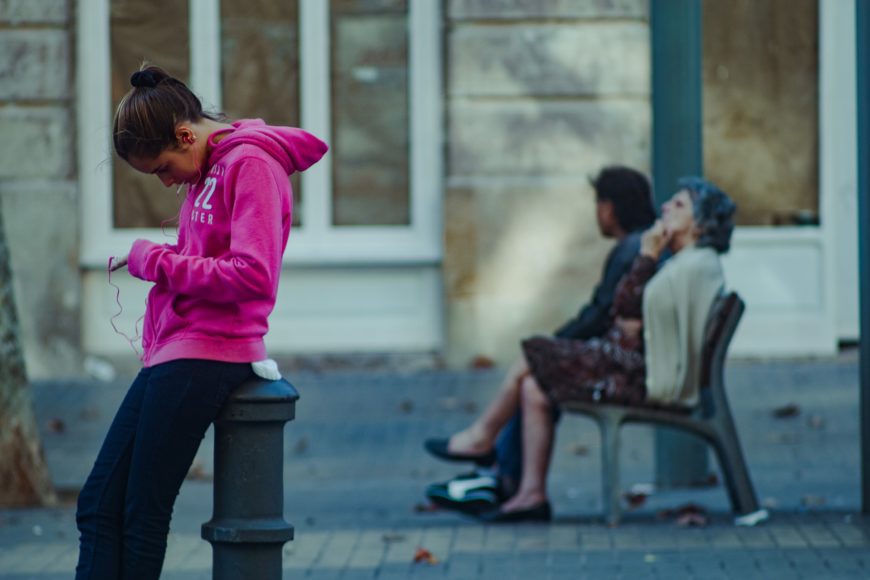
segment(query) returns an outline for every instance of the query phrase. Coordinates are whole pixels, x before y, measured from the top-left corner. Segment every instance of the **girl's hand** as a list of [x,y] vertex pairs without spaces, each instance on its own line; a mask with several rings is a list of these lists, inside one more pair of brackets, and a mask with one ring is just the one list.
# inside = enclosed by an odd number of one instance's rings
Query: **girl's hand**
[[111,262],[110,269],[111,272],[117,271],[119,269],[127,265],[128,255],[125,255],[120,257],[114,257]]
[[670,240],[671,234],[665,227],[662,220],[658,220],[641,236],[641,244],[640,253],[657,260]]

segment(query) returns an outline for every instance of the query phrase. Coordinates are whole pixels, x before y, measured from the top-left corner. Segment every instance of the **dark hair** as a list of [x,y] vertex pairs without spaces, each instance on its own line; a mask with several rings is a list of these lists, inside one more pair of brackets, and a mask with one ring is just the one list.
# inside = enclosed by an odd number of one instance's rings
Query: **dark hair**
[[728,195],[711,182],[703,178],[697,177],[685,177],[678,180],[678,188],[689,192],[693,200],[693,208],[694,219],[701,232],[695,246],[700,247],[711,247],[721,254],[727,252],[730,248],[730,241],[734,226],[733,217],[736,211],[736,204]]
[[596,201],[610,201],[613,205],[617,221],[622,230],[628,233],[641,229],[645,229],[652,225],[656,218],[656,212],[653,203],[651,187],[649,180],[644,174],[634,169],[623,166],[609,166],[603,168],[597,175],[589,180],[596,192]]
[[204,112],[199,98],[181,81],[172,77],[163,69],[146,63],[130,77],[131,90],[122,98],[115,112],[113,124],[113,139],[115,151],[123,160],[128,160],[131,156],[149,158],[155,157],[168,147],[174,147],[177,143],[175,131],[177,122],[197,122],[203,118],[216,119],[215,115]]

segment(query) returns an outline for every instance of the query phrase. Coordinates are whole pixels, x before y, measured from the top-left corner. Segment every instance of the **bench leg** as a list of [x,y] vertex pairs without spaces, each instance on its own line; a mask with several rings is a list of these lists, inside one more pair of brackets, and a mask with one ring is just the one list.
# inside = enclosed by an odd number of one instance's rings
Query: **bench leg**
[[602,499],[604,506],[605,523],[611,527],[618,525],[621,515],[619,469],[620,435],[620,422],[618,417],[609,414],[599,419],[602,444]]
[[758,500],[753,486],[750,477],[731,414],[726,409],[716,421],[716,428],[717,440],[714,445],[724,477],[732,509],[739,514],[747,514],[759,510]]

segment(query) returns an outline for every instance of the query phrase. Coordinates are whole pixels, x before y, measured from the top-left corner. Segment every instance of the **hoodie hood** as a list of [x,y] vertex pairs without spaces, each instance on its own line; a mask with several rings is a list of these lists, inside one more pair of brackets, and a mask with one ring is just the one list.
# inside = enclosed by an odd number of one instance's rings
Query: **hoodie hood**
[[[321,159],[329,148],[325,143],[313,135],[299,128],[270,126],[260,119],[234,121],[232,129],[215,133],[208,139],[212,148],[208,163],[212,165],[218,162],[236,147],[247,144],[256,146],[280,163],[288,175],[299,171],[303,171]],[[227,135],[217,143],[213,142],[214,137],[221,134]]]

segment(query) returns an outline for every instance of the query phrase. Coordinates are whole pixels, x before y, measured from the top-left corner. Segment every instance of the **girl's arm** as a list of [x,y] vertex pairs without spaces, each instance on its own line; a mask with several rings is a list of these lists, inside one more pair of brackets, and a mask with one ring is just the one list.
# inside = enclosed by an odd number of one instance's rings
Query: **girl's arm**
[[284,245],[282,217],[282,196],[273,174],[273,169],[264,160],[249,158],[238,163],[224,185],[230,209],[231,237],[229,254],[221,258],[181,255],[173,248],[138,239],[131,248],[128,267],[131,275],[167,288],[177,293],[198,296],[214,302],[239,302],[273,297],[276,291]]

